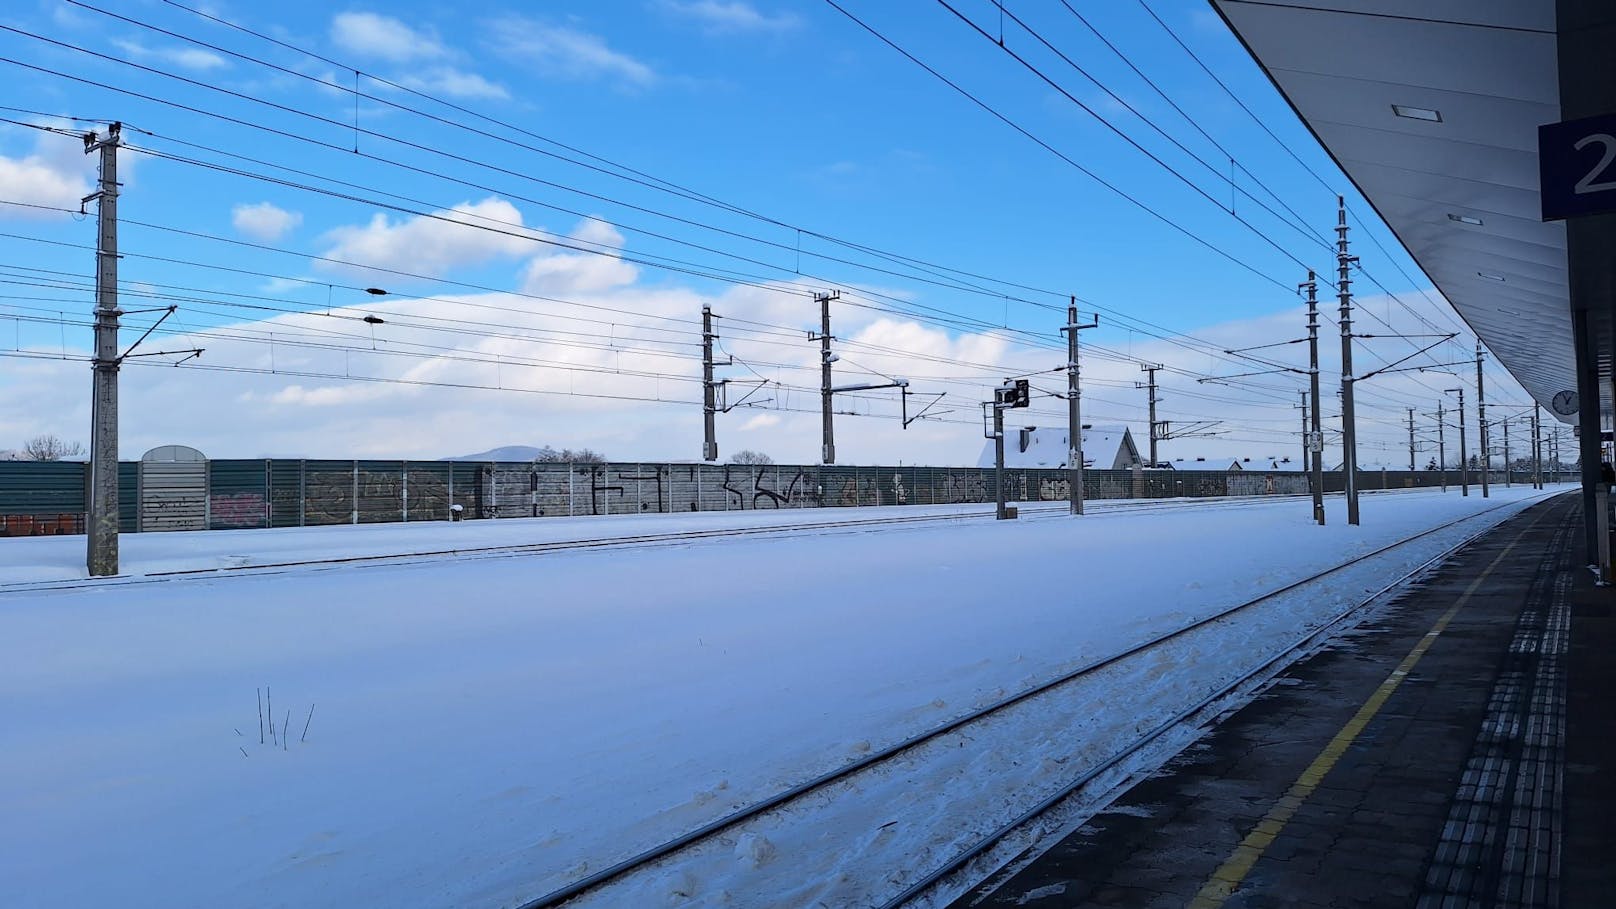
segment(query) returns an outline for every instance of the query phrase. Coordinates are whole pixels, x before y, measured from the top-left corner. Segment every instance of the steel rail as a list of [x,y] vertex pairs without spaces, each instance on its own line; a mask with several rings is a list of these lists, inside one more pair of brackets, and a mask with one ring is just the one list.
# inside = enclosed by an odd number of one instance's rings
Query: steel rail
[[[770,797],[734,811],[530,901],[518,904],[517,909],[549,909],[703,840],[816,790],[861,772],[930,741],[1136,655],[1367,560],[1453,526],[1520,503],[1504,502],[1422,531],[1227,608],[1169,632],[1162,633],[1109,656],[1097,659],[1048,681],[1006,697],[803,782]],[[1491,528],[1487,528],[1469,537],[1396,580],[1370,598],[1358,601],[1348,612],[1354,611]],[[911,887],[899,901],[886,903],[884,909],[900,904],[924,887]],[[948,863],[951,871],[974,857],[979,851],[961,861]],[[923,883],[928,886],[943,875],[934,872]],[[1321,631],[1338,622],[1338,618],[1321,627]],[[1107,760],[1112,765],[1121,757]]]

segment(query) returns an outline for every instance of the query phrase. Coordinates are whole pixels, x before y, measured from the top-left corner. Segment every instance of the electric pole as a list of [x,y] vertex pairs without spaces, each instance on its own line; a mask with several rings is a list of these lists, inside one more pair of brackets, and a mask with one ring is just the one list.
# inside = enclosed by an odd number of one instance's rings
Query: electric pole
[[1491,456],[1490,447],[1490,436],[1486,418],[1483,373],[1483,360],[1484,354],[1479,337],[1476,346],[1476,387],[1479,439],[1481,458],[1480,468],[1481,476],[1481,493],[1483,498],[1489,497],[1489,476]]
[[1069,362],[1067,366],[1068,382],[1068,426],[1069,445],[1068,460],[1071,514],[1076,515],[1084,514],[1084,491],[1081,411],[1079,335],[1080,330],[1098,326],[1098,316],[1090,323],[1080,325],[1074,295],[1069,302],[1067,325],[1061,330],[1067,334]]
[[93,131],[83,136],[85,153],[100,152],[99,190],[90,197],[98,201],[96,293],[92,397],[92,414],[87,541],[87,569],[90,576],[110,576],[119,573],[118,398],[118,335],[120,311],[118,307],[117,182],[117,152],[121,137],[121,123],[111,123],[104,138]]
[[1159,426],[1156,418],[1157,390],[1156,373],[1164,367],[1160,364],[1141,364],[1141,370],[1149,375],[1146,383],[1135,383],[1135,387],[1148,389],[1148,411],[1149,429],[1148,433],[1150,466],[1153,468],[1159,465],[1158,456]]
[[1341,388],[1342,392],[1343,452],[1343,465],[1349,525],[1359,525],[1359,516],[1355,415],[1353,385],[1350,274],[1350,267],[1355,260],[1349,253],[1347,215],[1343,196],[1338,196],[1338,211],[1337,240],[1339,320],[1342,343]]
[[1460,472],[1462,495],[1469,496],[1468,458],[1466,443],[1466,432],[1464,402],[1464,390],[1459,388],[1445,390],[1449,393],[1456,393],[1458,397],[1458,423],[1460,446]]
[[704,429],[703,460],[715,462],[718,458],[715,427],[716,401],[716,385],[714,379],[713,342],[717,336],[713,329],[712,321],[714,317],[709,306],[704,304],[702,308],[703,366],[703,395]]
[[1444,402],[1440,398],[1436,415],[1438,426],[1438,463],[1441,476],[1441,488],[1444,494],[1447,490],[1447,467],[1445,457],[1445,419]]
[[1531,415],[1534,489],[1543,489],[1542,470],[1542,451],[1541,436],[1540,407],[1534,407]]
[[1416,445],[1414,408],[1408,407],[1408,420],[1410,471],[1413,472],[1417,470],[1416,461]]
[[1302,457],[1301,464],[1303,468],[1307,468],[1309,453],[1309,413],[1308,392],[1300,389],[1299,393],[1301,402],[1298,406],[1301,413],[1301,431],[1300,435],[1302,447]]
[[821,330],[817,337],[810,335],[810,339],[818,339],[821,343],[822,375],[822,464],[835,464],[834,436],[832,407],[833,403],[832,366],[837,357],[831,352],[830,309],[831,301],[839,299],[839,291],[815,294],[815,301],[821,305]]
[[1509,431],[1510,419],[1507,418],[1501,422],[1503,433],[1503,454],[1506,488],[1512,488],[1512,477],[1513,469],[1510,456]]
[[1310,268],[1307,281],[1301,287],[1307,292],[1309,361],[1309,379],[1311,403],[1310,433],[1306,447],[1311,454],[1311,465],[1304,463],[1304,468],[1310,467],[1314,517],[1317,524],[1323,526],[1326,522],[1324,506],[1322,410],[1318,350],[1318,318],[1316,273]]

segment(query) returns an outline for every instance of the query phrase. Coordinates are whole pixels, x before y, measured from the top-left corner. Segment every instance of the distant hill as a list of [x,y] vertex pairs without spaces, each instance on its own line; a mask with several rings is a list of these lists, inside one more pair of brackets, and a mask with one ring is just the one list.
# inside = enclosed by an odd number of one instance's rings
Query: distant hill
[[538,457],[543,450],[537,447],[521,445],[511,445],[498,447],[479,453],[448,457],[443,460],[458,461],[531,461]]

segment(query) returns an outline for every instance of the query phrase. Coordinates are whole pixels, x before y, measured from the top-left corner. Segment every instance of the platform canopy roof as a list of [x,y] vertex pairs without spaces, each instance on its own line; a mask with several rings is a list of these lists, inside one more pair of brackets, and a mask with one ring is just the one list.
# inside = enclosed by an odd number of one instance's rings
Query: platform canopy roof
[[1477,335],[1536,400],[1547,408],[1556,392],[1576,388],[1564,225],[1540,220],[1537,127],[1560,121],[1555,0],[1209,0],[1314,134]]

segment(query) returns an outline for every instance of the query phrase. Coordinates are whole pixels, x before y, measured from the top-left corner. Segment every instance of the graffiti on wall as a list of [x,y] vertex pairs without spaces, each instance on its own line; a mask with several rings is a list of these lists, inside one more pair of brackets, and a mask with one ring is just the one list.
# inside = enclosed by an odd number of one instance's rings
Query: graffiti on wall
[[764,503],[770,508],[810,507],[816,503],[809,491],[811,479],[803,468],[796,468],[789,481],[782,484],[783,468],[729,464],[724,466],[721,486],[739,509],[764,507]]
[[[664,468],[651,468],[649,473],[638,467],[632,471],[617,469],[614,481],[620,485],[609,487],[626,499],[626,486],[620,484],[634,483],[636,491],[633,502],[634,509],[642,512],[651,511],[659,513],[663,511],[664,478],[663,474]],[[647,490],[642,484],[648,482],[654,484],[652,490]],[[605,468],[595,470],[596,475],[606,473]],[[625,502],[625,506],[631,503]]]
[[951,473],[950,472],[945,483],[943,501],[948,504],[960,504],[984,502],[989,499],[986,483],[982,474],[974,472]]
[[255,528],[267,526],[267,517],[265,509],[265,497],[257,492],[243,492],[232,494],[215,494],[210,497],[209,510],[211,526],[217,528]]

